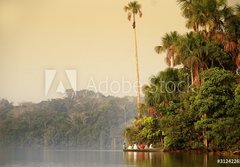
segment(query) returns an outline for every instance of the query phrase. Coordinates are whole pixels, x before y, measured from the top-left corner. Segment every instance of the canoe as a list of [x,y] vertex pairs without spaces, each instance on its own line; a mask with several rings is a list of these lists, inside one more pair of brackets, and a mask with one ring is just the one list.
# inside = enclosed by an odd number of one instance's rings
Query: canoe
[[163,150],[159,148],[153,148],[151,149],[123,149],[123,152],[160,152]]

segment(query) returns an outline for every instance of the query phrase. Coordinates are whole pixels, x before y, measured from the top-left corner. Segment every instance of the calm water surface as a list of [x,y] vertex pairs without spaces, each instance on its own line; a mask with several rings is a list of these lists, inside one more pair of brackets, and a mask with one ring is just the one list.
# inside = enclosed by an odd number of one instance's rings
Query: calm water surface
[[[116,151],[91,151],[77,150],[55,149],[7,149],[5,148],[0,150],[0,166],[3,167],[209,167],[240,166],[240,164],[236,165],[237,164],[218,164],[216,159],[227,158],[218,156],[199,154],[165,153],[140,153]],[[230,158],[237,158],[235,157],[227,157]]]

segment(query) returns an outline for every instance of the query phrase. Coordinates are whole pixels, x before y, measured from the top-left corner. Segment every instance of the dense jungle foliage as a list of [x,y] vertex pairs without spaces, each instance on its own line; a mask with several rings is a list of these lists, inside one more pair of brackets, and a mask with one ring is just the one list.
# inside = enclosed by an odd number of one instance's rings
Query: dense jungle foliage
[[123,134],[127,140],[129,144],[138,143],[155,144],[156,147],[161,147],[167,149],[182,150],[207,149],[215,151],[228,150],[240,150],[240,84],[239,80],[240,54],[240,5],[232,6],[228,6],[226,0],[178,0],[183,16],[187,21],[186,26],[190,31],[182,35],[175,31],[166,34],[162,39],[162,46],[155,46],[155,51],[160,54],[166,52],[166,62],[169,68],[150,78],[149,84],[142,87],[145,98],[144,102],[141,107],[141,117],[135,119],[132,125],[125,129]]

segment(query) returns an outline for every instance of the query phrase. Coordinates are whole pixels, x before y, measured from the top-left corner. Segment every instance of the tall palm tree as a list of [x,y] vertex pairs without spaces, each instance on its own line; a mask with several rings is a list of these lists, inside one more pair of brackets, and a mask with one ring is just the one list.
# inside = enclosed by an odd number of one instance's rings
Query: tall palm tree
[[128,20],[131,21],[132,21],[132,27],[134,31],[134,35],[135,53],[135,61],[136,65],[137,83],[137,94],[138,112],[138,116],[140,119],[141,115],[141,110],[140,112],[141,104],[140,89],[139,72],[138,55],[137,43],[136,26],[136,18],[137,14],[141,19],[142,15],[141,6],[137,1],[133,1],[133,2],[128,3],[128,5],[124,7],[125,12],[129,13],[128,14]]

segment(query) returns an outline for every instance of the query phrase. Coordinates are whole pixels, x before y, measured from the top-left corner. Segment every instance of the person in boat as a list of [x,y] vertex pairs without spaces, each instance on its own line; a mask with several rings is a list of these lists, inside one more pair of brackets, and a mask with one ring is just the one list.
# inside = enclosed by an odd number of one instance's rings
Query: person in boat
[[133,149],[136,150],[138,149],[137,144],[134,144]]
[[140,149],[144,149],[145,146],[142,144],[140,144],[139,147]]
[[149,149],[153,149],[153,145],[151,144],[150,143]]
[[132,150],[133,148],[130,144],[127,148],[128,150]]
[[144,147],[144,149],[149,149],[147,143]]

